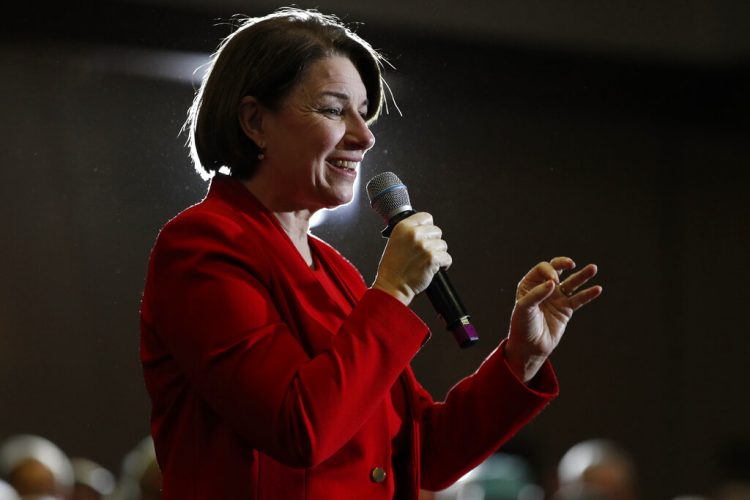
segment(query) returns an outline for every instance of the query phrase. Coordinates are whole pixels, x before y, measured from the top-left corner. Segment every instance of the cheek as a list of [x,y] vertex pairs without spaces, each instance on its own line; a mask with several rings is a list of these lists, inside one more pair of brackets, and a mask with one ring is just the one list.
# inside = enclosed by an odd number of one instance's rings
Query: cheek
[[308,131],[308,142],[322,152],[330,151],[336,147],[342,139],[344,134],[343,132],[344,128],[337,123],[329,120],[329,123],[320,124]]
[[289,133],[285,135],[284,140],[276,144],[276,147],[282,149],[281,154],[299,163],[308,165],[312,162],[318,163],[328,157],[344,137],[344,128],[342,124],[331,120],[322,119],[326,121],[316,121],[312,123],[296,123],[288,128]]

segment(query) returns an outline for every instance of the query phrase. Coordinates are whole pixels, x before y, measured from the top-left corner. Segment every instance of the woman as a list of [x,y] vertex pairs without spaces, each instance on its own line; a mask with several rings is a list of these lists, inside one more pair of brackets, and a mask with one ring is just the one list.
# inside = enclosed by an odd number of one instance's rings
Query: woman
[[[263,18],[250,19],[222,43],[196,97],[189,118],[192,153],[197,169],[212,180],[207,197],[166,224],[153,250],[143,299],[141,354],[147,388],[152,400],[152,431],[163,476],[163,494],[166,499],[217,498],[329,499],[416,498],[420,489],[443,489],[494,451],[557,395],[556,380],[546,359],[559,340],[573,311],[599,295],[601,287],[577,290],[597,272],[592,264],[560,281],[560,273],[574,267],[572,259],[561,257],[536,265],[519,284],[510,334],[474,375],[457,384],[444,403],[435,403],[415,379],[408,363],[428,337],[427,328],[407,307],[415,295],[424,290],[438,269],[452,264],[446,245],[428,213],[417,213],[398,224],[385,247],[374,284],[368,288],[357,271],[336,251],[308,233],[310,217],[318,210],[350,202],[362,159],[375,140],[367,125],[378,117],[383,99],[379,55],[361,38],[345,29],[336,19],[309,11],[284,9]],[[232,175],[217,173],[225,167]]]

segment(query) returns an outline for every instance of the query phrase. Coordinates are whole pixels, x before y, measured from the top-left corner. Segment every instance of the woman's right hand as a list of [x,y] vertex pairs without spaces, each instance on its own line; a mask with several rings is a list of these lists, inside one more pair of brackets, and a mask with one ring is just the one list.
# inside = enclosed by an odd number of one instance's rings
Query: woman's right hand
[[381,259],[373,287],[391,295],[408,306],[415,296],[426,289],[439,269],[451,267],[452,259],[447,250],[447,244],[442,238],[442,232],[439,227],[435,226],[431,215],[425,212],[418,212],[399,222],[392,232]]

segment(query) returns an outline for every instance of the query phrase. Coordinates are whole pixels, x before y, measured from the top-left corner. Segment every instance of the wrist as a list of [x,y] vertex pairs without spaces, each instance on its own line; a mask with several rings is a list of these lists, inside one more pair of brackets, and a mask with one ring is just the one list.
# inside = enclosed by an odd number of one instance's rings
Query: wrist
[[410,290],[403,290],[397,287],[391,285],[386,280],[376,279],[372,286],[373,289],[377,289],[392,296],[394,298],[406,306],[410,304],[414,297],[414,293]]
[[520,349],[513,343],[509,340],[506,344],[504,350],[504,356],[512,372],[521,380],[525,383],[530,382],[542,367],[547,358],[547,356],[526,352],[526,349]]

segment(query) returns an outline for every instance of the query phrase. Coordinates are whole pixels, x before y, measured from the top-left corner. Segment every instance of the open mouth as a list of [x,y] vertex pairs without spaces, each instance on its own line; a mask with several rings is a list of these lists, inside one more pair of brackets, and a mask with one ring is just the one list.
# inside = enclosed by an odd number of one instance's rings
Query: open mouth
[[328,163],[337,169],[349,174],[354,174],[358,170],[359,162],[354,161],[340,160],[329,160]]

